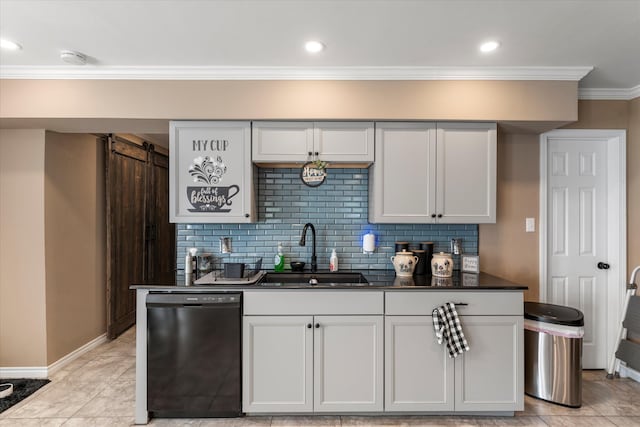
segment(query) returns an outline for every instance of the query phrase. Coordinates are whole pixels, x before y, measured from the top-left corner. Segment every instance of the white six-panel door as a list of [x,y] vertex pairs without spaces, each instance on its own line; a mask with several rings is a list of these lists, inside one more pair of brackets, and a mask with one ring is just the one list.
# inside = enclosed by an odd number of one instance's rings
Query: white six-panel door
[[619,320],[626,270],[625,247],[626,220],[624,188],[624,134],[619,131],[559,130],[542,135],[541,177],[541,300],[549,303],[573,307],[582,311],[585,319],[585,332],[583,344],[583,369],[601,369],[606,367],[609,355],[617,344],[613,338]]
[[579,308],[585,315],[585,335],[583,341],[583,363],[585,368],[605,367],[606,362],[605,346],[601,341],[606,335],[605,322],[597,320],[606,317],[606,271],[595,268],[599,262],[607,262],[606,232],[607,216],[606,205],[607,201],[606,170],[606,146],[597,141],[550,139],[548,152],[549,182],[548,206],[550,222],[548,229],[549,235],[550,275],[547,282],[549,303]]

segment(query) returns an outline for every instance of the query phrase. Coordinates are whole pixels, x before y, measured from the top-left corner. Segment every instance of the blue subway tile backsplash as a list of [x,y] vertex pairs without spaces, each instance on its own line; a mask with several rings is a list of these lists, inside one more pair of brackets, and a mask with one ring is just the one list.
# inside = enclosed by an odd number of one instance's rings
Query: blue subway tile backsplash
[[[463,238],[463,253],[478,254],[478,224],[368,224],[368,169],[328,169],[328,179],[320,187],[308,187],[301,182],[299,169],[258,168],[257,203],[258,222],[250,224],[177,224],[176,230],[177,248],[177,269],[183,269],[187,248],[196,247],[200,253],[212,253],[219,263],[239,257],[248,258],[262,257],[265,268],[272,268],[279,241],[283,244],[286,267],[292,261],[304,261],[310,263],[312,237],[307,234],[307,246],[298,246],[303,225],[309,221],[316,227],[318,265],[320,269],[328,269],[329,258],[332,248],[336,248],[340,269],[360,269],[364,268],[394,270],[389,258],[394,255],[395,241],[409,241],[411,248],[417,248],[420,242],[431,241],[435,243],[435,251],[449,251],[450,238]],[[363,254],[361,247],[362,235],[369,231],[377,235],[377,248],[373,254]],[[219,248],[219,237],[231,237],[233,252],[229,254],[221,254]]]

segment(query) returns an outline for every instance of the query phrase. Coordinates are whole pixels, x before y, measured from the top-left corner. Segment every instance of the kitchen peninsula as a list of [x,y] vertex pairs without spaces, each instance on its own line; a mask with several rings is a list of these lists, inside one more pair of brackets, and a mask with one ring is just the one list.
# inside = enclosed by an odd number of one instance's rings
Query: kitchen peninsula
[[[137,297],[136,398],[136,423],[144,425],[152,414],[147,409],[147,302],[154,295],[242,295],[242,413],[249,415],[270,413],[317,414],[361,413],[383,415],[406,413],[417,414],[472,414],[513,415],[514,411],[523,410],[523,291],[527,288],[490,275],[459,273],[449,280],[399,278],[391,271],[361,270],[366,283],[286,283],[276,284],[263,281],[250,285],[217,285],[185,286],[182,277],[132,286]],[[446,302],[455,302],[471,351],[450,359],[445,346],[436,344],[431,311]]]

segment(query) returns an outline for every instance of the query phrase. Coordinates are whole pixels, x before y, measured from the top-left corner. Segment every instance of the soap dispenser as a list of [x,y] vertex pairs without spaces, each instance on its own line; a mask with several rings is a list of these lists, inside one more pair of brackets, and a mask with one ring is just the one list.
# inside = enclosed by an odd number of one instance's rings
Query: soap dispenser
[[278,245],[277,250],[277,254],[275,255],[274,262],[274,271],[277,272],[283,272],[284,270],[284,263],[285,265],[283,250],[281,242],[279,242]]
[[329,265],[329,270],[332,272],[337,272],[338,270],[338,259],[335,247],[332,251],[330,258]]

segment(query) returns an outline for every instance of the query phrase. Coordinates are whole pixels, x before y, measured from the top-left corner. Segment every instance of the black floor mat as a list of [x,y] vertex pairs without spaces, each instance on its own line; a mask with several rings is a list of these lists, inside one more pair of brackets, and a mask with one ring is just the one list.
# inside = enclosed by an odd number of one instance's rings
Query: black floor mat
[[[10,395],[0,399],[0,413],[1,413],[29,396],[43,386],[51,381],[47,379],[0,379],[0,384],[8,383],[13,384],[13,393]],[[5,390],[4,386],[1,390]]]

